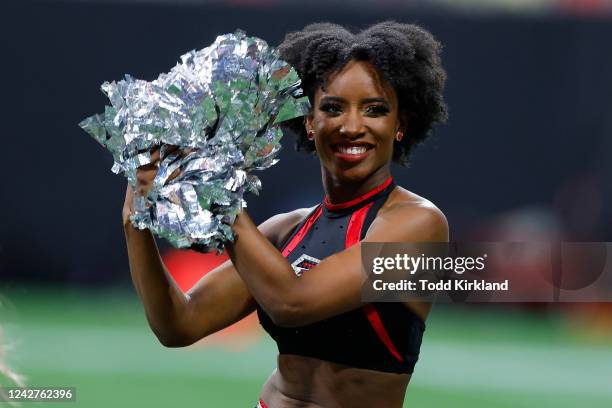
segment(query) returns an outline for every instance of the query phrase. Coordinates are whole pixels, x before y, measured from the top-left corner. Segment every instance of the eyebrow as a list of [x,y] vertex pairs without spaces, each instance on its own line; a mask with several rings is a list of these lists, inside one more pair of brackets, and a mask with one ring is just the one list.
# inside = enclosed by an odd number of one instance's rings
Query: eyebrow
[[[384,98],[366,98],[359,101],[363,104],[374,103],[382,103],[388,106],[390,106],[389,102]],[[344,103],[347,101],[343,98],[334,96],[323,96],[325,97],[321,98],[320,103],[329,102],[337,102]]]

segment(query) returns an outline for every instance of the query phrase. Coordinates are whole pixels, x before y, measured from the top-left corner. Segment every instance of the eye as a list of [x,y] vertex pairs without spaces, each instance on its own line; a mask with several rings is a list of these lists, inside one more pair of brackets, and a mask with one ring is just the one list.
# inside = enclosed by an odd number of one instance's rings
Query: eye
[[336,115],[341,113],[342,112],[341,107],[340,105],[331,103],[325,103],[320,106],[320,110],[329,114]]
[[383,116],[390,112],[389,108],[384,105],[369,105],[365,110],[366,113],[372,116]]

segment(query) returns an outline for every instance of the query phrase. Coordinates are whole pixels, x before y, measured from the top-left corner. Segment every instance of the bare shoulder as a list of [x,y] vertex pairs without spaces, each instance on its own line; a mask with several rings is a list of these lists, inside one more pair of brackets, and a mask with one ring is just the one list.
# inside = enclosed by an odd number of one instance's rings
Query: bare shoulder
[[422,242],[443,242],[448,241],[448,223],[445,215],[436,205],[429,200],[403,188],[398,186],[391,193],[388,199],[379,212],[369,231],[378,231],[377,235],[381,234],[389,236],[388,240]]
[[288,212],[275,215],[262,223],[258,227],[263,234],[277,247],[288,238],[288,237],[295,228],[301,222],[313,211],[315,207],[308,208],[301,208]]

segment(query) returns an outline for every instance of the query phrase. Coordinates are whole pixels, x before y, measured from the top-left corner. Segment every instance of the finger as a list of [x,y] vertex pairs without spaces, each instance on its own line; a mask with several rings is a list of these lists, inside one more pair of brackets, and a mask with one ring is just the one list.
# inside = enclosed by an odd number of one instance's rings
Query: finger
[[158,160],[139,167],[138,166],[137,173],[143,172],[147,172],[147,173],[152,171],[155,172],[158,170],[159,164],[159,160]]
[[160,149],[158,145],[151,153],[151,162],[154,163],[159,162],[160,158]]
[[182,172],[182,169],[180,168],[178,168],[169,176],[167,181],[171,181],[172,180],[179,176]]
[[155,178],[157,174],[158,169],[154,163],[151,163],[146,165],[139,168],[136,173],[136,179],[138,184],[145,185],[150,185]]
[[166,150],[167,154],[170,154],[176,151],[179,147],[180,146],[172,145],[167,145],[167,149]]

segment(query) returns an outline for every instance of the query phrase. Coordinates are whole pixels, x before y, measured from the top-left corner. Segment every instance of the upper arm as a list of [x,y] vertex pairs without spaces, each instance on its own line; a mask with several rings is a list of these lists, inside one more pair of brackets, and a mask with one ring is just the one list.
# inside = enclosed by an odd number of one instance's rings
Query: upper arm
[[[184,343],[191,343],[218,331],[242,319],[255,310],[256,304],[247,287],[229,259],[228,260],[202,277],[187,293],[187,301],[185,310],[180,317],[183,321],[181,325],[186,330]],[[288,213],[276,215],[259,225],[258,229],[277,247],[286,236],[304,217],[308,210],[302,209]]]
[[[290,300],[287,311],[280,324],[287,327],[303,325],[324,319],[353,309],[362,305],[361,298],[361,290],[366,278],[362,271],[361,244],[356,244],[349,248],[322,260],[318,265],[303,274],[293,293],[287,296]],[[365,242],[448,242],[448,225],[445,217],[441,211],[431,204],[417,206],[413,205],[401,206],[378,216],[372,224],[364,238]]]
[[448,224],[445,216],[439,209],[429,202],[425,203],[417,206],[411,205],[402,205],[392,211],[379,215],[374,221],[365,237],[364,241],[369,242],[412,242],[416,243],[433,242],[448,242]]

